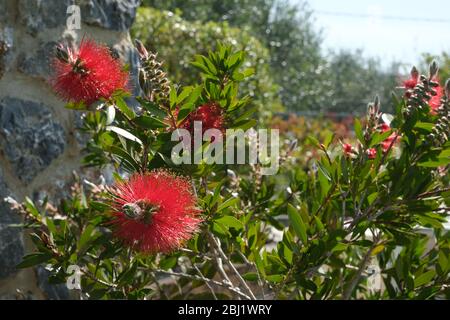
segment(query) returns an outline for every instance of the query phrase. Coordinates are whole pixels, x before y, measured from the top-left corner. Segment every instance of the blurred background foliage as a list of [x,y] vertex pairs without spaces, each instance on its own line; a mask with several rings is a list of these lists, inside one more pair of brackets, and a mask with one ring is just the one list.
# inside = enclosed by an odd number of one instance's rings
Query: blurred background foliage
[[200,77],[199,71],[190,64],[196,54],[207,55],[207,51],[214,50],[219,42],[233,45],[237,50],[246,50],[246,68],[253,68],[255,72],[254,76],[245,81],[242,85],[242,94],[252,96],[252,103],[257,106],[260,111],[268,110],[275,112],[283,110],[278,94],[278,90],[271,73],[269,65],[270,57],[268,49],[256,38],[246,31],[232,27],[226,22],[212,22],[188,21],[182,18],[178,9],[174,12],[154,9],[149,7],[139,9],[135,24],[132,30],[133,36],[143,41],[148,48],[158,54],[165,64],[165,68],[173,82],[182,85],[187,85],[198,81]]
[[317,116],[329,112],[347,114],[361,114],[365,112],[367,103],[372,100],[375,95],[379,95],[385,111],[389,111],[391,90],[400,80],[399,72],[400,64],[394,63],[388,68],[382,68],[379,60],[372,58],[364,58],[361,51],[324,52],[321,47],[322,43],[321,31],[315,27],[311,9],[305,1],[297,6],[285,0],[232,0],[228,1],[210,0],[144,0],[132,32],[134,36],[142,40],[152,49],[159,52],[161,58],[165,60],[173,81],[181,84],[192,81],[185,76],[199,77],[188,62],[193,60],[195,52],[203,52],[214,47],[217,41],[223,41],[247,50],[249,65],[255,69],[257,75],[248,80],[244,92],[252,96],[255,102],[266,115],[283,110],[289,113]]

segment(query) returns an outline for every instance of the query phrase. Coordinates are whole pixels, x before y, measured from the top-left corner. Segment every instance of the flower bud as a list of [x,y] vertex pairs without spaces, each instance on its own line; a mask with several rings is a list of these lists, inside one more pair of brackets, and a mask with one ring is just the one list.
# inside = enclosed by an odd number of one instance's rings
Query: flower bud
[[146,78],[146,74],[144,70],[143,69],[139,69],[139,83],[142,90],[143,88],[143,91],[146,86],[147,79]]
[[445,84],[445,94],[448,100],[449,98],[450,100],[450,78],[448,79],[447,80]]
[[433,60],[429,67],[430,79],[434,78],[437,74],[439,69],[438,66],[437,62],[434,60]]
[[57,59],[58,59],[62,62],[69,63],[69,54],[65,47],[59,43],[56,47],[56,55]]
[[374,101],[374,107],[377,108],[379,107],[380,103],[379,97],[380,96],[376,95]]
[[413,66],[410,72],[412,78],[414,79],[418,79],[419,75],[419,73],[416,67],[414,66]]
[[142,60],[147,60],[149,55],[148,52],[143,44],[140,40],[136,39],[135,40],[135,46],[139,54],[139,55]]

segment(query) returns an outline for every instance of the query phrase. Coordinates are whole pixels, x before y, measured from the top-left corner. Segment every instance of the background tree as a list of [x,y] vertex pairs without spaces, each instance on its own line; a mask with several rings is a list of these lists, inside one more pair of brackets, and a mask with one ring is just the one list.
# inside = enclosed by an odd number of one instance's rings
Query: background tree
[[399,84],[398,70],[399,66],[396,62],[384,71],[380,64],[380,61],[374,58],[363,58],[362,51],[358,50],[354,52],[348,51],[333,52],[330,56],[327,71],[327,84],[330,90],[328,95],[327,104],[322,106],[323,110],[327,110],[344,113],[359,114],[365,109],[367,102],[372,100],[375,94],[378,95],[383,105],[383,111],[391,111],[391,91]]
[[325,61],[321,56],[320,49],[321,40],[320,35],[313,26],[311,18],[311,11],[305,2],[296,7],[287,1],[265,0],[225,1],[197,1],[193,0],[183,1],[169,1],[162,3],[158,1],[150,0],[143,3],[159,9],[179,11],[182,17],[188,20],[199,21],[203,23],[210,21],[227,22],[232,26],[237,27],[248,32],[258,38],[268,50],[270,55],[270,68],[276,83],[279,87],[279,92],[284,106],[290,110],[308,109],[316,107],[324,102],[324,92],[320,91],[322,87],[324,65]]
[[272,77],[269,66],[270,57],[268,49],[256,38],[246,31],[231,27],[227,22],[210,22],[188,21],[184,19],[177,13],[162,11],[151,8],[140,8],[132,32],[133,37],[141,39],[152,51],[158,52],[164,61],[172,81],[178,84],[185,85],[200,79],[200,72],[190,63],[197,54],[207,55],[208,51],[216,46],[218,42],[228,43],[237,48],[245,50],[247,58],[245,67],[250,68],[256,76],[249,77],[243,84],[242,95],[249,95],[252,99],[252,104],[262,111],[281,111],[282,107],[277,94],[277,87]]
[[[268,64],[273,79],[270,80],[278,85],[278,91],[282,102],[288,111],[307,111],[317,114],[327,111],[362,114],[367,104],[375,95],[379,95],[383,105],[388,105],[391,90],[397,81],[398,66],[396,62],[384,70],[377,59],[362,58],[362,52],[340,52],[327,55],[322,49],[321,31],[314,27],[313,13],[306,2],[295,5],[285,0],[250,0],[238,1],[176,0],[164,1],[146,0],[143,5],[174,12],[179,25],[181,18],[190,21],[199,28],[215,28],[210,23],[227,23],[231,26],[241,30],[235,32],[240,35],[242,31],[257,38],[267,50],[268,54],[259,57]],[[158,33],[162,31],[154,26],[159,24],[160,19],[153,17],[156,22],[149,22],[140,26],[140,28],[149,28],[147,36],[150,46],[157,43]],[[188,48],[192,43],[187,43],[183,50],[191,51],[196,50],[195,46]],[[173,51],[179,51],[180,39],[174,36],[177,40],[178,49],[172,48]],[[269,79],[263,73],[261,83]],[[272,108],[271,104],[264,103],[267,110]],[[200,39],[194,44],[202,46]],[[254,54],[262,54],[263,50],[258,50]],[[164,57],[166,51],[159,49]],[[268,86],[273,86],[269,81]],[[170,32],[167,37],[171,37]]]

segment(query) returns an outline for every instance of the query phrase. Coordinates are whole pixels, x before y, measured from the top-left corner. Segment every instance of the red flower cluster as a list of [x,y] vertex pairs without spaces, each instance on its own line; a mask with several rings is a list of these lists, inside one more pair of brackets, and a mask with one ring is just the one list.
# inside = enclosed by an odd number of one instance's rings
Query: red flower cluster
[[439,86],[435,88],[436,95],[432,96],[430,100],[429,99],[429,104],[433,112],[436,112],[439,107],[441,103],[441,100],[443,96],[443,90],[441,86],[439,84]]
[[112,224],[114,228],[114,234],[126,244],[144,253],[169,252],[178,248],[198,230],[199,224],[202,220],[198,216],[199,210],[195,208],[196,200],[189,183],[186,179],[173,175],[165,170],[160,170],[142,174],[135,174],[128,181],[117,183],[114,198],[114,218]]
[[[398,137],[398,134],[394,132],[387,138],[383,141],[381,142],[381,146],[384,153],[385,153],[390,149],[391,145],[395,143]],[[352,145],[347,143],[343,143],[341,142],[343,152],[345,156],[349,157],[353,157],[358,154],[358,151],[354,149]],[[377,154],[377,150],[375,148],[371,148],[366,150],[366,153],[369,159],[375,159]],[[391,130],[390,126],[386,123],[383,123],[379,125],[378,130],[382,132],[383,133]]]
[[367,149],[366,152],[369,159],[375,159],[377,154],[377,152],[375,148],[369,148],[371,149]]
[[[395,143],[396,140],[398,136],[397,134],[393,132],[388,138],[384,140],[381,144],[383,151],[383,152],[387,152],[392,144]],[[386,132],[392,129],[390,127],[388,124],[384,123],[380,125],[380,128],[381,132]]]
[[352,155],[354,151],[352,145],[347,143],[343,143],[342,145],[343,151],[345,156],[350,156]]
[[[409,98],[412,94],[412,91],[416,86],[419,82],[419,76],[418,72],[414,69],[411,73],[411,78],[407,79],[408,80],[403,81],[403,85],[406,90],[405,95],[405,96]],[[434,88],[436,95],[432,96],[428,103],[430,106],[433,113],[438,109],[440,105],[440,101],[443,95],[443,90],[441,86],[440,85]],[[433,81],[439,82],[438,78],[434,78]]]
[[414,89],[414,87],[418,84],[419,78],[419,74],[418,72],[413,70],[411,74],[411,78],[403,81],[403,85],[405,89]]
[[188,130],[193,133],[194,129],[194,122],[198,121],[202,123],[202,134],[209,129],[218,129],[223,133],[225,130],[225,121],[223,109],[217,103],[213,102],[209,102],[199,107],[187,117],[180,127]]
[[70,48],[65,48],[60,45],[57,49],[57,56],[53,62],[54,74],[50,81],[56,93],[63,99],[68,102],[70,101],[78,103],[83,102],[88,105],[102,98],[108,99],[118,89],[126,90],[128,85],[129,77],[128,73],[122,69],[120,62],[112,57],[107,46],[100,45],[91,40],[83,40],[77,52],[73,52]]

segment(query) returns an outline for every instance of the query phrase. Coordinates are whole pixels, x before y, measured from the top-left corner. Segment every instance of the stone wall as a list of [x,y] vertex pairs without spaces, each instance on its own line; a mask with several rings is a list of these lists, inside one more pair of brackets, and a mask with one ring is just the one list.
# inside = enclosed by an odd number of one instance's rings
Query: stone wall
[[[21,201],[26,196],[37,199],[47,195],[58,198],[70,179],[74,170],[79,170],[81,157],[82,139],[76,130],[80,115],[73,111],[66,110],[63,103],[52,93],[47,81],[50,73],[49,60],[54,53],[55,44],[62,41],[77,42],[84,36],[106,43],[127,63],[133,67],[137,62],[137,55],[132,47],[128,31],[134,19],[139,0],[0,0],[0,200],[10,195]],[[8,205],[0,201],[0,299],[30,298],[35,299],[53,299],[70,298],[69,292],[62,286],[49,285],[46,278],[46,272],[43,268],[16,270],[15,266],[32,247],[20,228],[10,226],[20,222],[19,216],[9,210]],[[81,30],[69,30],[66,22],[69,15],[66,8],[71,5],[78,5],[81,13]]]

